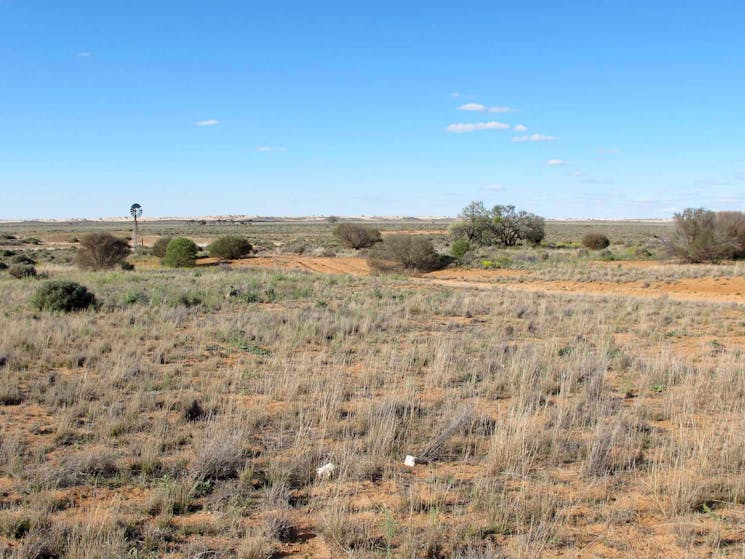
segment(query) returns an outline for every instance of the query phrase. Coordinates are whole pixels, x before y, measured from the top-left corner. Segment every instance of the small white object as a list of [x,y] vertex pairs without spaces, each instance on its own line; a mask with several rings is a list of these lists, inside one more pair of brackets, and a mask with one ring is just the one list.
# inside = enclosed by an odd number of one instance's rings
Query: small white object
[[409,467],[413,467],[415,466],[417,462],[417,458],[416,457],[411,455],[407,455],[404,460],[404,464]]
[[332,476],[336,468],[333,463],[329,463],[317,468],[317,477],[320,479],[330,479]]

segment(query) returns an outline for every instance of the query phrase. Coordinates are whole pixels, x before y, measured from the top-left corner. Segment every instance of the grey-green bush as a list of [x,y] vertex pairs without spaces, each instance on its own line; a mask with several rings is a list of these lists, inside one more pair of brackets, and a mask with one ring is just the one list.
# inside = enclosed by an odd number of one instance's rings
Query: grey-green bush
[[400,269],[420,271],[431,271],[442,268],[447,262],[447,258],[440,255],[436,252],[432,243],[428,238],[418,235],[394,234],[385,237],[383,241],[372,248],[367,256],[367,263],[373,269],[381,271],[390,271]]
[[348,223],[342,223],[335,226],[333,231],[333,235],[343,242],[347,247],[355,249],[368,248],[380,242],[382,238],[379,230],[364,225]]
[[131,253],[130,248],[126,240],[114,236],[108,233],[90,233],[81,238],[79,247],[76,254],[76,261],[79,267],[83,269],[99,270],[113,268],[121,263]]
[[37,272],[34,266],[29,264],[15,264],[9,267],[8,272],[10,275],[18,279],[33,277],[37,276]]
[[220,237],[214,241],[207,247],[207,251],[210,256],[225,259],[237,259],[245,256],[251,253],[253,246],[246,238],[234,235],[228,235]]
[[173,237],[169,236],[159,237],[154,243],[151,249],[151,253],[155,256],[163,259],[166,255],[167,246]]
[[167,266],[172,267],[193,267],[196,262],[196,257],[199,250],[196,244],[190,239],[183,237],[178,237],[171,240],[167,246],[166,253],[163,263]]
[[589,249],[594,250],[599,250],[607,248],[610,244],[609,239],[605,235],[598,233],[588,233],[583,236],[582,241],[583,246]]
[[95,295],[85,287],[75,282],[59,280],[46,282],[36,289],[31,299],[31,305],[38,310],[68,312],[85,309],[95,305],[96,303]]

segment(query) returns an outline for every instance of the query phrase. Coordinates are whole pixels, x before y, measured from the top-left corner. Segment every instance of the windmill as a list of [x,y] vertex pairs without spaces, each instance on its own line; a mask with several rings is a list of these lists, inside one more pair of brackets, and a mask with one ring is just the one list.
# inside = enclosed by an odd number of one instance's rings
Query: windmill
[[138,218],[142,216],[142,206],[138,203],[134,203],[130,208],[130,215],[134,218],[133,235],[133,245],[136,251],[138,244]]

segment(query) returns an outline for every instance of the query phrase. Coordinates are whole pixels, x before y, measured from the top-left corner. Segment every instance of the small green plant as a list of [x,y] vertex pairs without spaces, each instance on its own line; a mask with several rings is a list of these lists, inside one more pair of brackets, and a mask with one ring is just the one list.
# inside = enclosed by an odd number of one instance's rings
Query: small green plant
[[465,255],[471,248],[469,241],[465,238],[459,238],[454,241],[451,246],[451,252],[452,256],[459,260],[463,258]]
[[85,287],[75,282],[59,280],[46,282],[36,290],[31,299],[32,306],[38,310],[68,312],[86,309],[96,304],[95,295]]
[[227,235],[218,238],[207,247],[207,251],[210,256],[223,259],[238,259],[250,254],[253,249],[252,245],[246,238],[233,235]]
[[173,239],[168,243],[165,257],[163,262],[166,266],[173,267],[191,267],[195,266],[197,254],[199,250],[196,244],[190,239],[183,237],[178,237]]

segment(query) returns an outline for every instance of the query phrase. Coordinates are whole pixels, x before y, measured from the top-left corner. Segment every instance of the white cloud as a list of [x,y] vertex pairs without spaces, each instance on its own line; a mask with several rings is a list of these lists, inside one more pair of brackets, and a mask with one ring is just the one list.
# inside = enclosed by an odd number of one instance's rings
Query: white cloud
[[584,176],[584,173],[581,171],[576,170],[578,171],[573,171],[571,174],[571,176],[579,177]]
[[528,130],[528,127],[522,124],[518,124],[513,127],[513,131],[514,130],[518,132],[524,132]]
[[507,188],[503,185],[499,184],[494,184],[490,185],[487,185],[483,187],[484,190],[491,191],[501,191],[506,189]]
[[568,163],[564,160],[560,159],[549,159],[546,164],[549,166],[558,166],[565,165]]
[[521,143],[522,142],[536,142],[555,141],[559,138],[536,133],[535,134],[522,136],[514,136],[512,139],[513,142]]
[[215,119],[210,119],[206,120],[203,120],[195,122],[195,125],[200,127],[205,126],[214,126],[220,124],[220,121]]
[[456,98],[458,98],[462,96],[461,93],[457,92],[453,92],[452,94],[451,92],[451,97]]
[[465,111],[470,111],[483,112],[488,109],[483,105],[478,103],[468,103],[459,106],[456,110]]
[[509,129],[511,125],[495,121],[488,121],[490,122],[468,123],[459,123],[451,124],[446,127],[446,131],[456,133],[470,132],[480,130],[498,130]]
[[456,110],[465,111],[478,112],[501,113],[508,113],[513,111],[513,109],[509,107],[503,106],[498,106],[488,107],[482,104],[478,103],[468,103],[458,106]]
[[260,146],[255,149],[259,152],[278,152],[276,151],[283,152],[287,149],[283,146],[276,147],[272,146]]
[[76,54],[76,57],[83,58],[87,58],[92,56],[92,53],[87,51],[83,51],[85,52],[80,52]]

